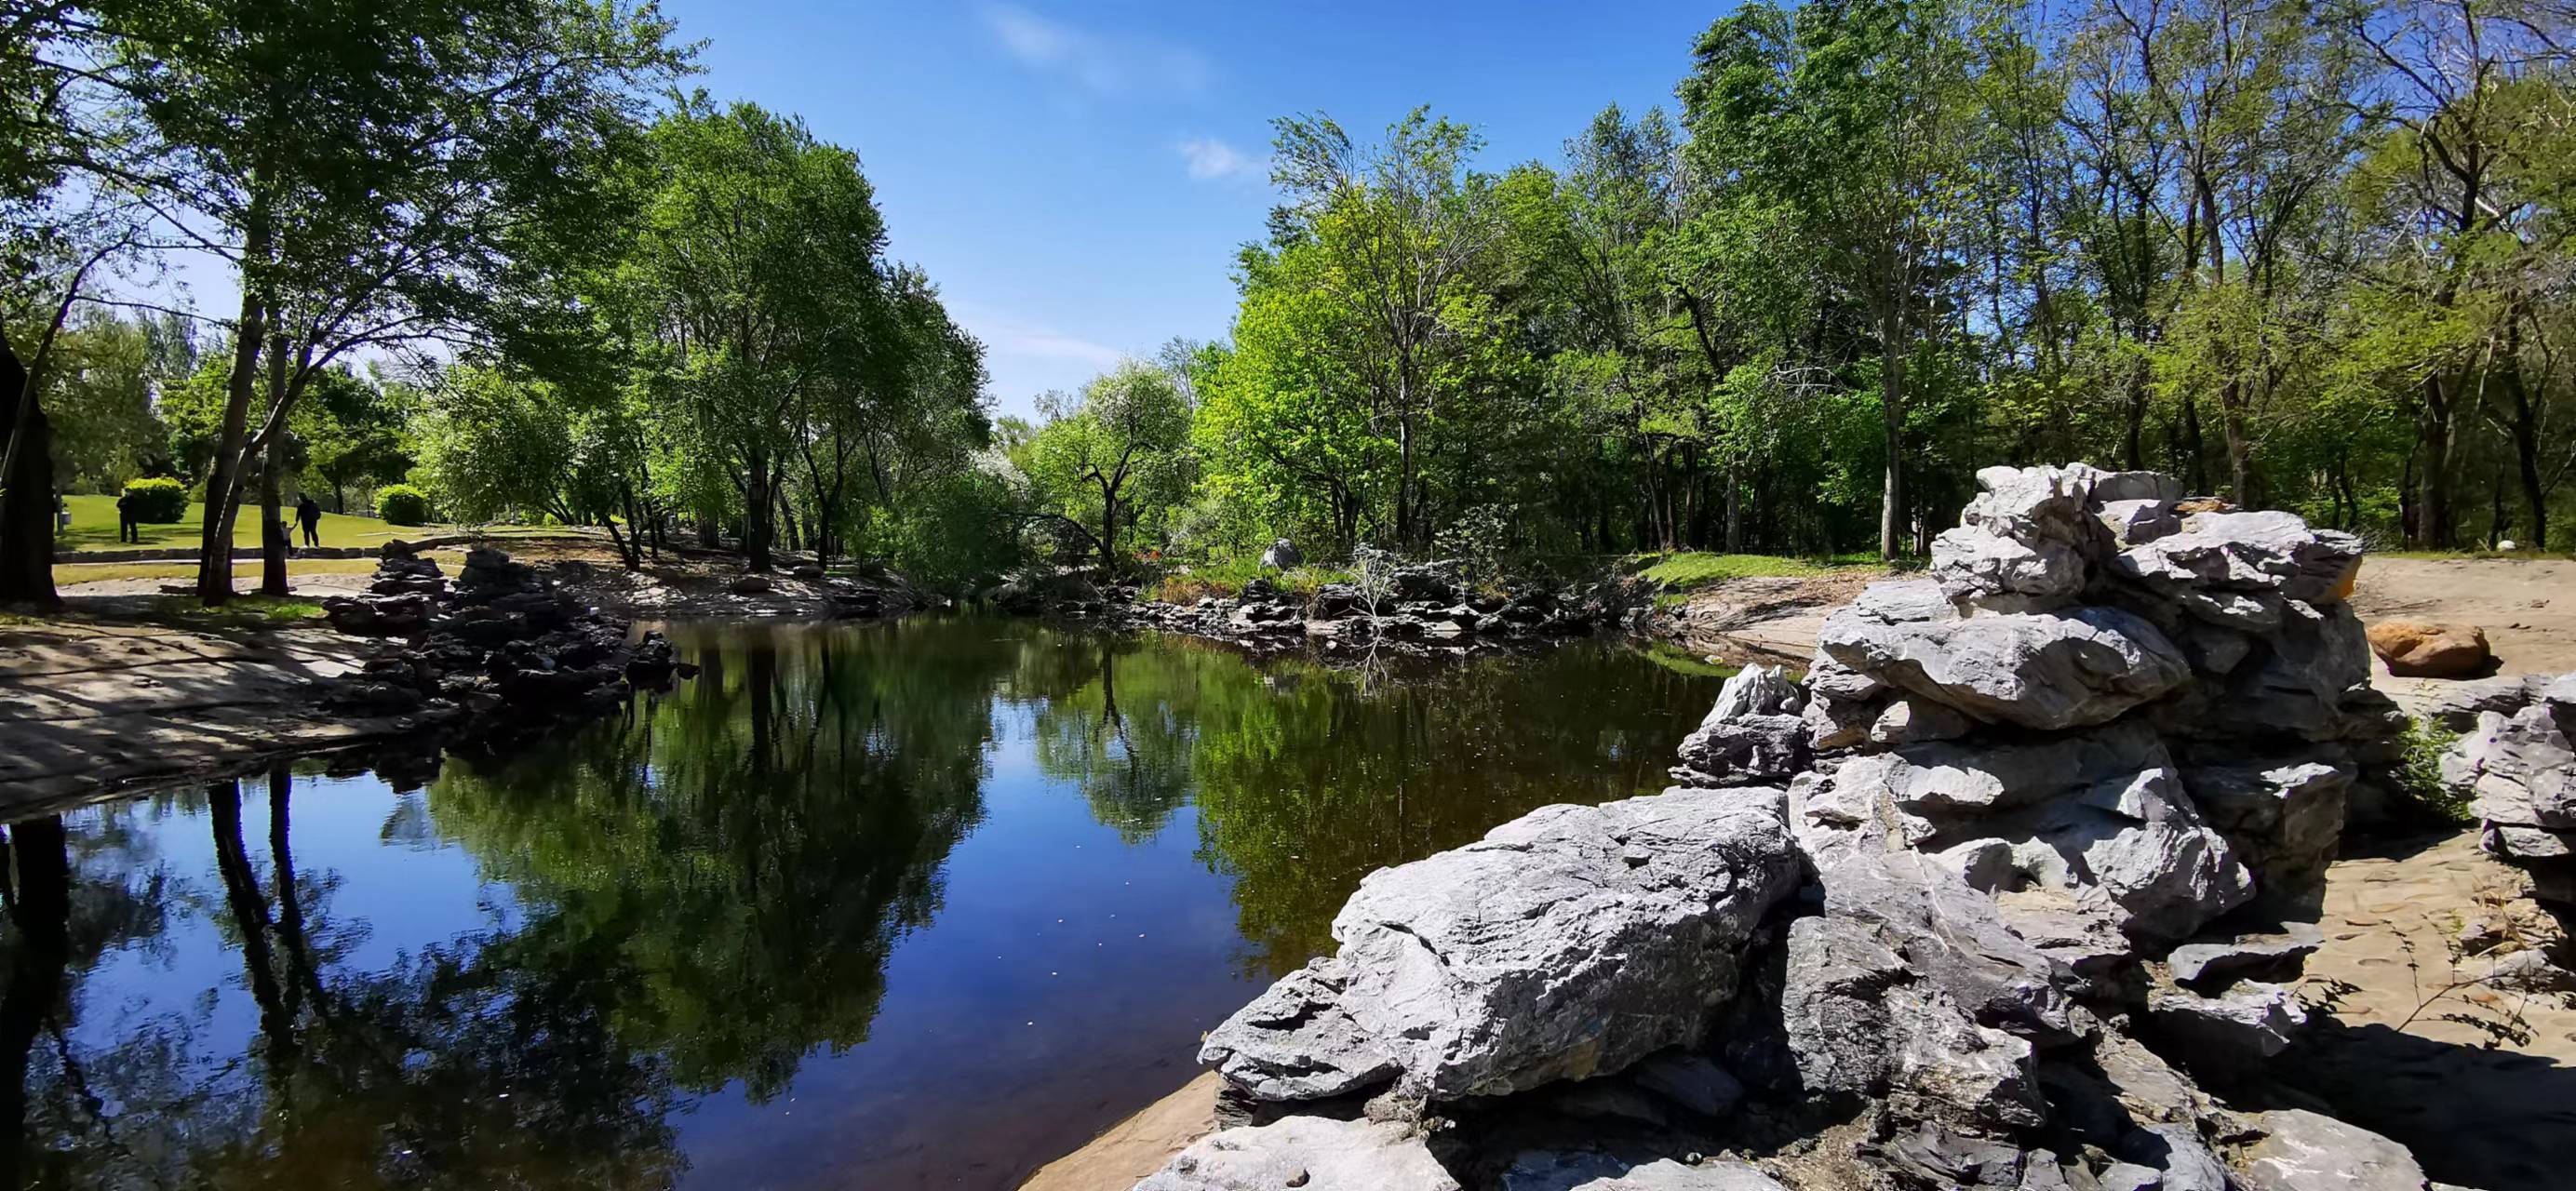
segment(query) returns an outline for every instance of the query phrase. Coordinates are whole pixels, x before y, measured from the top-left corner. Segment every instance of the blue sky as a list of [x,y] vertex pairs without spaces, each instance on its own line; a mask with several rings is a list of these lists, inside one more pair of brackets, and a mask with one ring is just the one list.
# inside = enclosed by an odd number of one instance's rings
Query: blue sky
[[819,136],[857,150],[885,208],[895,256],[921,264],[939,284],[953,314],[987,344],[993,394],[1001,412],[1027,414],[1038,391],[1075,387],[1122,354],[1144,354],[1175,334],[1204,340],[1225,334],[1235,299],[1229,271],[1236,246],[1261,235],[1271,196],[1265,175],[1271,117],[1320,109],[1359,135],[1375,132],[1419,103],[1475,126],[1489,141],[1484,167],[1559,158],[1563,142],[1603,105],[1667,106],[1696,34],[1727,9],[1723,3],[1306,3],[833,3],[828,0],[664,0],[684,39],[705,40],[698,87],[802,116]]

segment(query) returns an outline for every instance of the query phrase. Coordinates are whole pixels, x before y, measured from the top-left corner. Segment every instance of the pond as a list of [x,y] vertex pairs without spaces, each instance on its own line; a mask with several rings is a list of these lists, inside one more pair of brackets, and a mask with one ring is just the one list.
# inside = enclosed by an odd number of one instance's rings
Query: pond
[[1657,790],[1675,746],[1714,700],[1720,671],[1608,642],[1359,673],[1177,637],[1092,635],[1010,620],[920,618],[882,625],[680,627],[672,636],[704,673],[670,693],[499,765],[454,760],[423,790],[299,767],[12,824],[0,1054],[0,1187],[1002,1187],[1190,1079],[1198,1036],[1275,978],[1330,947],[1330,918],[1366,872],[1464,843],[1532,808]]

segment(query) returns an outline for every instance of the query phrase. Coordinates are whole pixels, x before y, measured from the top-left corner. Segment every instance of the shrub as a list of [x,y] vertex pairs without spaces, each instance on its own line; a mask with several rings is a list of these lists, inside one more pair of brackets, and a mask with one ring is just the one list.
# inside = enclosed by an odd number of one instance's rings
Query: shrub
[[388,524],[399,526],[420,526],[429,523],[430,508],[427,496],[420,489],[408,484],[395,484],[379,489],[376,495],[376,506],[379,517]]
[[2462,827],[2476,822],[2476,816],[2470,811],[2471,794],[2444,782],[2440,772],[2440,757],[2458,740],[2460,735],[2421,720],[2414,720],[2401,739],[2405,752],[2402,760],[2390,775],[2400,796],[2435,819]]
[[125,485],[124,492],[135,498],[131,506],[138,521],[155,524],[175,524],[185,520],[190,498],[187,488],[180,480],[164,477],[134,479]]

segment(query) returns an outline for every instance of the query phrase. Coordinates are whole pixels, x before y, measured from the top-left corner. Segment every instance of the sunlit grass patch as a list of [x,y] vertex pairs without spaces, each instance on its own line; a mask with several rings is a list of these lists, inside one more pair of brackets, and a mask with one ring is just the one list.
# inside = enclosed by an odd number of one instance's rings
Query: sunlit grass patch
[[1639,556],[1638,561],[1654,560],[1637,573],[1643,578],[1661,585],[1669,592],[1685,592],[1736,579],[1756,577],[1801,577],[1822,574],[1849,566],[1874,565],[1874,561],[1846,556],[1828,560],[1749,554],[1734,554],[1688,551],[1655,556]]

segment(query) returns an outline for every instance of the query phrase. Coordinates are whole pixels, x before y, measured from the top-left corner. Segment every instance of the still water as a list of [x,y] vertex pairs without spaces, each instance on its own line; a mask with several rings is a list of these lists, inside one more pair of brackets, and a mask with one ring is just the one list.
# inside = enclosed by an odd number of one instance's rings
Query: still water
[[1534,806],[1605,800],[1657,788],[1673,748],[1715,698],[1718,671],[1608,643],[1359,674],[1293,658],[1257,662],[1204,641],[1066,633],[1023,622],[920,618],[888,625],[685,628],[672,633],[701,676],[505,765],[450,764],[425,790],[323,776],[312,765],[11,824],[0,1031],[0,1187],[1001,1188],[1190,1078],[1197,1037],[1271,980],[1330,947],[1330,917],[1367,871],[1463,843]]

